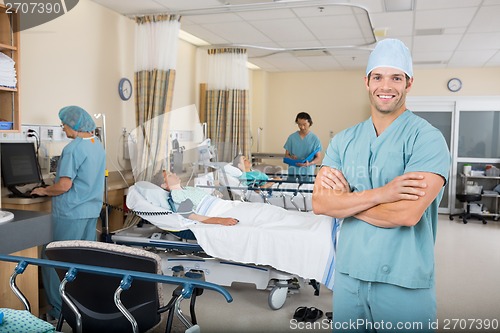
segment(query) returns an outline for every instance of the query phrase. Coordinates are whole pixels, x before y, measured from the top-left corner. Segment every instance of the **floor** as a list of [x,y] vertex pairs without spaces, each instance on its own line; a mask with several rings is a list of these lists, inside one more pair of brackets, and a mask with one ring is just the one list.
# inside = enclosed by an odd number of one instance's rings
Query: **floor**
[[[439,221],[436,245],[436,275],[438,310],[438,332],[473,331],[482,324],[484,328],[475,331],[500,332],[500,222],[490,221],[485,226],[479,221],[472,220],[466,225],[459,221],[450,221],[447,215],[441,215]],[[331,331],[331,327],[324,316],[313,324],[298,326],[291,321],[295,309],[300,306],[316,307],[324,312],[332,311],[332,292],[322,285],[320,296],[313,296],[313,287],[305,285],[297,294],[289,295],[283,307],[278,310],[271,310],[268,305],[268,291],[254,289],[253,285],[237,284],[227,289],[235,300],[228,304],[221,295],[215,292],[207,291],[198,298],[196,312],[199,324],[203,333],[216,332],[290,332],[294,331],[321,332]],[[175,332],[184,332],[184,328],[180,322],[175,321]],[[183,313],[188,314],[188,300],[183,303]],[[494,325],[496,329],[485,330],[487,324]],[[168,289],[165,294],[171,295]]]

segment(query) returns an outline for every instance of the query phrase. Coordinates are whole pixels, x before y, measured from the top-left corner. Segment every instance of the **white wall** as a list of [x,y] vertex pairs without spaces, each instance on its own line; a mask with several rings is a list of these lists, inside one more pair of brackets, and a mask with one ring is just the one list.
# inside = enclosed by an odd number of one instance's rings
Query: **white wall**
[[[117,88],[118,82],[122,76],[133,80],[133,47],[134,25],[133,21],[108,10],[87,0],[81,0],[76,7],[64,15],[52,21],[21,32],[20,69],[19,73],[20,83],[21,123],[26,124],[59,125],[58,110],[67,105],[79,105],[91,114],[104,113],[106,117],[108,168],[114,170],[113,164],[118,164],[115,152],[120,151],[122,146],[118,146],[122,128],[135,128],[134,103],[132,99],[126,102],[120,100]],[[95,124],[102,126],[100,118]]]
[[[134,98],[126,102],[120,100],[117,91],[118,80],[123,76],[133,80],[134,66],[134,33],[135,23],[130,19],[109,10],[88,0],[81,0],[73,10],[55,20],[21,33],[20,93],[22,123],[56,125],[60,123],[56,112],[65,105],[74,104],[82,106],[90,113],[105,113],[107,122],[108,167],[111,171],[122,168],[123,161],[117,158],[121,153],[121,131],[124,126],[129,131],[135,127]],[[288,135],[297,129],[294,120],[297,113],[301,111],[310,112],[314,122],[312,129],[320,138],[326,149],[331,131],[335,133],[369,117],[369,105],[363,81],[364,70],[352,71],[341,71],[294,73],[267,73],[259,71],[250,71],[251,84],[250,101],[253,141],[252,152],[257,150],[257,128],[263,127],[260,152],[283,152],[283,145]],[[500,94],[500,67],[491,68],[429,69],[415,69],[415,84],[409,96],[495,96]],[[200,76],[203,66],[197,63],[197,48],[180,40],[173,103],[173,110],[192,104],[198,105]],[[449,93],[446,88],[446,81],[452,77],[461,77],[464,88],[458,93]]]
[[[329,141],[331,130],[334,134],[347,127],[351,126],[369,117],[369,102],[364,83],[364,70],[352,71],[270,73],[263,75],[254,75],[252,90],[253,90],[254,111],[260,116],[253,118],[253,128],[263,127],[264,145],[260,152],[284,153],[283,145],[288,135],[298,129],[294,122],[297,113],[303,111],[310,113],[314,122],[311,130],[319,136],[325,149]],[[442,96],[446,97],[481,96],[500,96],[500,67],[483,68],[415,69],[414,84],[408,96]],[[460,77],[463,83],[463,89],[457,93],[449,92],[446,87],[447,81],[453,77]],[[251,149],[256,152],[256,143]]]

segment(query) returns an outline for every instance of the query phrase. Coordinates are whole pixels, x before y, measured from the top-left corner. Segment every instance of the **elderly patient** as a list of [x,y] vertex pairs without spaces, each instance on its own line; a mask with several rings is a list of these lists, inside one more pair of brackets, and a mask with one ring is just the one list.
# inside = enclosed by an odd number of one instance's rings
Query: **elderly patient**
[[[168,173],[163,170],[164,182],[161,187],[170,192],[173,201],[176,206],[175,210],[180,212],[188,210],[190,213],[183,214],[183,216],[195,221],[197,221],[209,224],[219,224],[229,226],[234,225],[239,222],[238,219],[229,217],[205,216],[195,213],[196,209],[205,197],[209,196],[209,194],[203,190],[195,187],[182,187],[180,184],[180,178],[174,173]],[[180,204],[183,204],[180,210],[179,211]]]
[[269,176],[263,172],[258,170],[251,169],[251,162],[246,157],[242,155],[237,155],[233,161],[233,166],[241,170],[243,174],[239,178],[244,185],[254,185],[259,186],[262,188],[267,188],[272,186],[275,182],[269,182],[269,180],[281,180],[283,179],[278,177],[276,178],[269,178]]
[[[270,265],[277,269],[294,273],[304,278],[312,278],[326,282],[331,275],[333,252],[332,241],[333,219],[327,216],[290,210],[267,204],[225,200],[213,196],[199,188],[181,186],[179,177],[175,174],[164,173],[165,182],[162,186],[165,190],[161,205],[164,205],[169,192],[173,202],[169,204],[177,213],[169,216],[154,214],[144,214],[144,218],[163,230],[190,231],[194,234],[198,243],[206,253],[214,257],[246,263]],[[155,204],[156,198],[163,195],[160,187],[146,182],[139,182],[130,188],[126,206],[137,211],[160,211],[162,206]],[[142,186],[156,189],[150,199],[138,194]]]

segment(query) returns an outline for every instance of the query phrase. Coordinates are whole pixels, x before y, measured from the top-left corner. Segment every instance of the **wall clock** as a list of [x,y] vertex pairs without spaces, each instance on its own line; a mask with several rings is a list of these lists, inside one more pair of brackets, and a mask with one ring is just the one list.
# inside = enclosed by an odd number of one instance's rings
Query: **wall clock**
[[462,83],[460,79],[456,78],[453,78],[448,81],[447,86],[449,90],[449,91],[454,92],[458,92],[462,87]]
[[122,100],[126,101],[130,99],[132,95],[132,85],[130,80],[126,78],[122,78],[119,82],[118,89],[119,95]]

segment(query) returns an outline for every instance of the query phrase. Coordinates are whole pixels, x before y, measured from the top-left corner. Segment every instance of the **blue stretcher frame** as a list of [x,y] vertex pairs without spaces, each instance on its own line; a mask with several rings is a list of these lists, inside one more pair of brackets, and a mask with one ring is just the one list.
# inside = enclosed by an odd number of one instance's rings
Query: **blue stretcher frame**
[[[193,279],[176,277],[143,272],[95,266],[42,259],[0,254],[0,261],[13,262],[18,262],[10,279],[10,286],[15,295],[20,299],[27,311],[31,312],[29,301],[26,298],[17,287],[15,282],[17,275],[22,274],[29,265],[43,266],[68,270],[65,279],[61,282],[62,294],[63,299],[73,308],[70,300],[64,295],[64,286],[66,282],[70,282],[74,280],[79,272],[83,272],[117,277],[121,277],[122,279],[116,293],[118,299],[116,303],[118,308],[131,323],[134,332],[138,331],[137,324],[134,318],[121,303],[119,296],[121,291],[129,289],[134,279],[158,283],[177,285],[183,285],[181,293],[175,305],[176,312],[182,322],[188,327],[192,326],[186,318],[182,314],[180,310],[180,301],[191,297],[195,288],[201,288],[215,291],[221,294],[229,304],[234,300],[226,289],[218,285],[208,282]],[[81,322],[77,327],[77,331],[81,331]],[[76,307],[72,310],[76,312]]]

